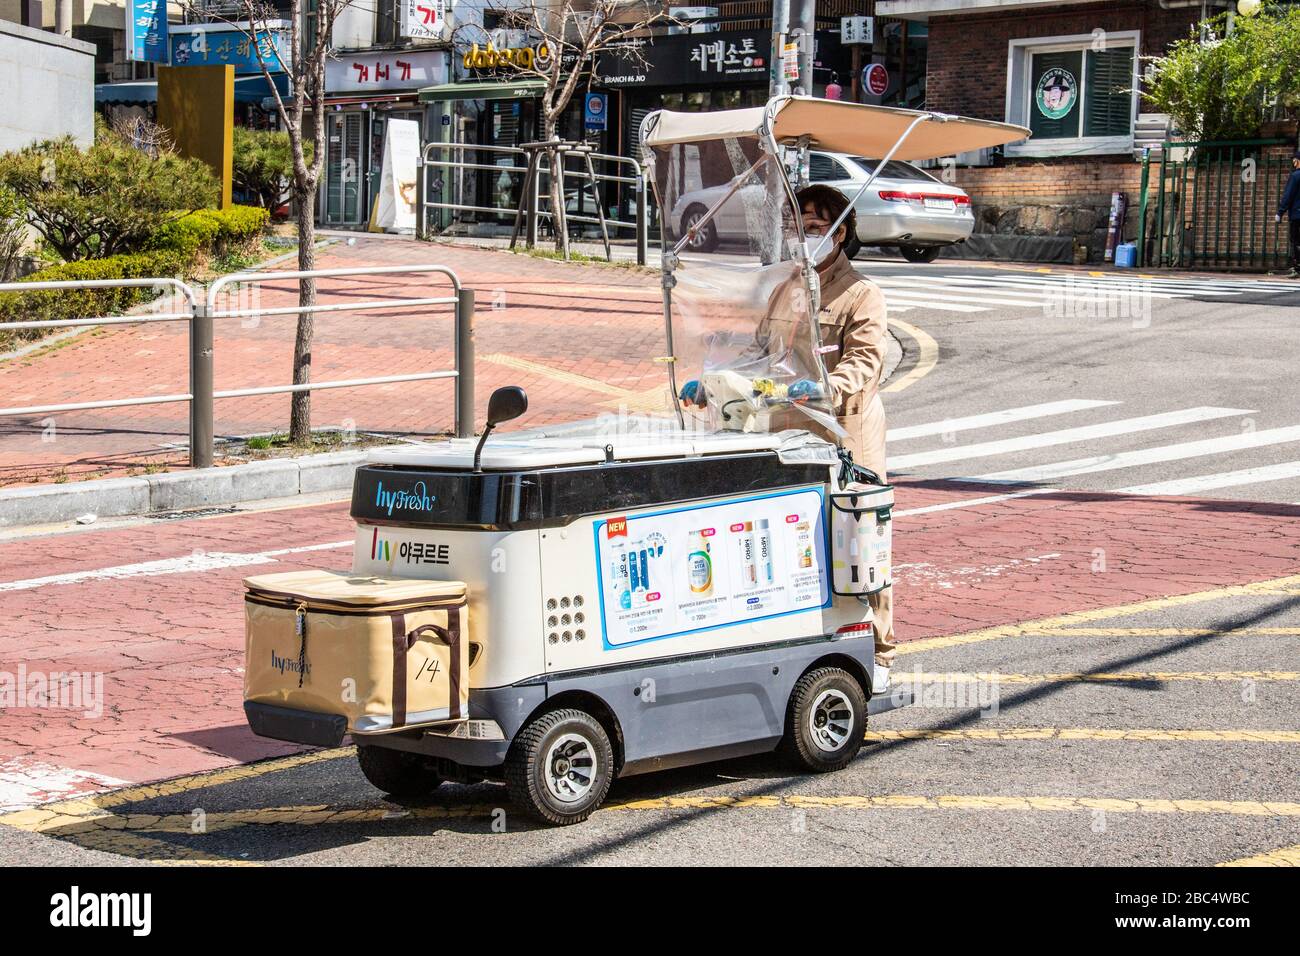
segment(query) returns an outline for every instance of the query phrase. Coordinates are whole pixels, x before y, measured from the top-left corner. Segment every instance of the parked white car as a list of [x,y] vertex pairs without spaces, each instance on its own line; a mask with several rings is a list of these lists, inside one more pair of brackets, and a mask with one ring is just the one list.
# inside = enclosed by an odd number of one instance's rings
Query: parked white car
[[[864,245],[896,247],[909,262],[929,262],[937,258],[943,247],[966,240],[975,228],[970,198],[962,189],[944,183],[914,165],[896,160],[888,162],[880,175],[856,202],[857,237],[846,244],[846,253],[853,258]],[[745,219],[747,196],[750,203],[762,202],[762,187],[757,184],[740,188],[695,237],[689,248],[695,252],[709,252],[728,241],[743,240],[748,233]],[[830,185],[853,197],[879,161],[840,153],[814,151],[810,153],[809,182]],[[677,236],[683,235],[702,218],[707,210],[728,192],[730,182],[682,194],[671,213]]]

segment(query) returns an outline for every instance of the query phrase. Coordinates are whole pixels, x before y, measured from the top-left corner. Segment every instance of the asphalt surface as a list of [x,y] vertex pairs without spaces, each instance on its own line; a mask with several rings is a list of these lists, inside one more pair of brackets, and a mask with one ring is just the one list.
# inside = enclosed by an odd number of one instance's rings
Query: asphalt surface
[[[1177,601],[1148,598],[1085,614],[1020,614],[1023,626],[972,630],[960,624],[904,646],[894,671],[896,686],[920,695],[917,704],[873,717],[862,753],[847,770],[823,776],[801,775],[770,755],[617,781],[607,806],[578,827],[540,828],[509,803],[503,787],[445,785],[424,801],[389,801],[363,779],[350,748],[274,759],[107,794],[45,804],[43,816],[0,815],[0,861],[23,864],[190,862],[279,865],[432,864],[837,864],[1152,865],[1215,864],[1255,858],[1276,866],[1300,861],[1300,582],[1294,565],[1269,581],[1228,575]],[[890,443],[891,476],[924,490],[959,483],[967,494],[956,502],[996,535],[1003,505],[970,503],[977,498],[1056,488],[1109,491],[1196,479],[1208,498],[1300,503],[1300,477],[1275,477],[1300,457],[1299,438],[1279,432],[1251,448],[1238,437],[1300,425],[1300,410],[1286,341],[1300,305],[1300,287],[1249,280],[1152,287],[1173,298],[1138,297],[1137,319],[1062,314],[1060,302],[1003,288],[1038,271],[864,260],[858,267],[885,283],[907,351],[885,397],[891,430],[913,429]],[[987,476],[1051,466],[1047,481]],[[1150,451],[1211,439],[1244,446]],[[946,276],[992,280],[996,285],[956,287]],[[1222,474],[1270,468],[1224,486]],[[105,563],[143,560],[144,553],[105,555]],[[1103,432],[1052,433],[1096,426]]]

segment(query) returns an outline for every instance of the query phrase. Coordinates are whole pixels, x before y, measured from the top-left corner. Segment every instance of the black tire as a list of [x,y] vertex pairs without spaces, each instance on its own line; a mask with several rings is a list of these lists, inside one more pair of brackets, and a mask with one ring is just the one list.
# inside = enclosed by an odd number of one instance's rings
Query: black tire
[[[587,713],[574,709],[561,709],[542,715],[521,729],[512,742],[505,763],[505,780],[512,801],[543,822],[558,825],[570,825],[584,821],[604,801],[613,779],[614,753],[609,738],[601,724]],[[572,787],[571,799],[562,798],[557,792],[556,788]],[[581,771],[584,767],[589,769],[585,777]],[[566,763],[571,758],[576,760],[571,766]]]
[[[710,220],[696,236],[694,240],[686,245],[686,249],[692,252],[703,253],[712,252],[717,248],[719,241],[715,220]],[[689,230],[708,210],[704,205],[693,204],[687,208],[682,217],[681,226],[681,233],[684,237]]]
[[782,751],[801,768],[813,772],[829,772],[841,769],[854,759],[862,745],[866,727],[866,698],[860,685],[847,671],[836,667],[826,667],[813,670],[802,676],[793,688],[787,709],[786,732],[781,745]]
[[909,245],[901,245],[899,248],[902,255],[907,261],[915,263],[929,263],[935,261],[938,257],[941,247],[936,246],[924,247]]
[[381,746],[369,745],[357,745],[357,757],[360,768],[368,781],[385,793],[398,797],[419,797],[429,794],[444,782],[442,777],[437,773],[431,760],[421,755]]
[[855,236],[847,239],[843,246],[843,251],[846,257],[851,260],[855,259],[863,247],[861,241]]

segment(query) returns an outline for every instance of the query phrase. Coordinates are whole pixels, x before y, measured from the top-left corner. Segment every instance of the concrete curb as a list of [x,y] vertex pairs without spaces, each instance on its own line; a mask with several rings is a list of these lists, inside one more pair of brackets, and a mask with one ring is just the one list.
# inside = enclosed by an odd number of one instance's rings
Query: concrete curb
[[101,517],[121,517],[235,504],[249,501],[351,489],[356,467],[366,459],[367,451],[329,453],[138,477],[103,479],[0,490],[0,528],[69,522],[86,513]]

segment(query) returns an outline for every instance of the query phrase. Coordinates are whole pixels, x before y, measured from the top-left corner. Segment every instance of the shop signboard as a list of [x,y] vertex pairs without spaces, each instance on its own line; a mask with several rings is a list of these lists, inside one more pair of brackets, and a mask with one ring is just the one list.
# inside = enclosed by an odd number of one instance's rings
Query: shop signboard
[[608,87],[649,87],[710,85],[718,81],[767,83],[771,37],[765,31],[730,31],[713,33],[660,36],[629,50],[613,50],[602,54],[598,60],[596,71],[599,84]]
[[403,50],[339,52],[338,57],[326,60],[326,91],[331,95],[346,93],[373,93],[398,90],[411,90],[446,82],[447,56],[444,50]]
[[400,35],[405,38],[420,39],[449,40],[453,29],[450,13],[450,0],[402,0],[400,7]]
[[584,110],[584,126],[587,131],[597,131],[602,132],[607,129],[607,94],[590,92],[585,95]]
[[863,84],[867,92],[875,96],[882,96],[887,92],[889,85],[889,75],[885,66],[880,63],[873,63],[866,66],[863,70]]
[[167,4],[162,0],[127,0],[126,19],[128,38],[128,58],[134,61],[164,63],[168,62],[168,33]]
[[261,74],[263,61],[271,73],[287,72],[291,65],[289,23],[273,21],[265,29],[256,31],[256,48],[246,24],[176,24],[170,36],[171,66],[232,65],[237,75]]

